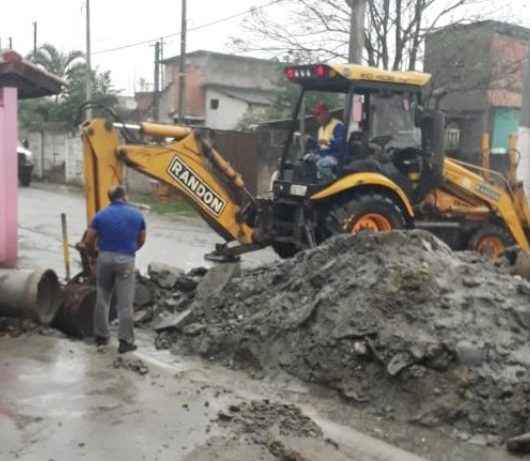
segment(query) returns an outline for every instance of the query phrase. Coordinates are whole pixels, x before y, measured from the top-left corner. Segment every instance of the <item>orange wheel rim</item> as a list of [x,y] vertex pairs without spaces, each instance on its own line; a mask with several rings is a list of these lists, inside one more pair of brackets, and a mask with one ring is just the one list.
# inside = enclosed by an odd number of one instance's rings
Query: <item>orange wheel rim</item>
[[479,240],[476,250],[480,253],[487,256],[494,258],[498,258],[505,250],[505,246],[501,239],[495,236],[485,236]]
[[352,234],[356,234],[362,231],[387,232],[392,230],[392,226],[390,221],[384,216],[380,214],[375,213],[372,213],[361,216],[352,227],[351,232]]

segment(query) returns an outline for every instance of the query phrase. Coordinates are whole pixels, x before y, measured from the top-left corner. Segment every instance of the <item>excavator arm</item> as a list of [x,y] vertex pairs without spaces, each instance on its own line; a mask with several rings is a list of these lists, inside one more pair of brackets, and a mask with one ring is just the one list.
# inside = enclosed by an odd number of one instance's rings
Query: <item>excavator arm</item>
[[[179,191],[194,207],[211,227],[228,242],[237,241],[241,247],[251,249],[266,246],[266,242],[259,240],[251,221],[256,213],[257,202],[248,191],[241,177],[199,133],[190,128],[168,125],[145,123],[138,125],[117,125],[103,119],[95,119],[86,123],[82,128],[82,135],[84,150],[84,171],[87,211],[87,219],[90,223],[94,214],[109,203],[107,192],[111,186],[123,183],[126,166],[157,180]],[[119,128],[126,133],[133,130],[139,135],[155,138],[155,143],[142,143],[120,144]],[[169,138],[169,142],[159,142]]]

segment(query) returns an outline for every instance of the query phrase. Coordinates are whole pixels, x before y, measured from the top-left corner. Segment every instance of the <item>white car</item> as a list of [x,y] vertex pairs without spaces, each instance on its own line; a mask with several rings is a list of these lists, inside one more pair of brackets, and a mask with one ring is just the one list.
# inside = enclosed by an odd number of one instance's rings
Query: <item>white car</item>
[[30,185],[34,166],[33,153],[26,147],[24,145],[29,146],[25,143],[18,145],[17,149],[18,161],[18,171],[19,181],[22,186],[27,187]]

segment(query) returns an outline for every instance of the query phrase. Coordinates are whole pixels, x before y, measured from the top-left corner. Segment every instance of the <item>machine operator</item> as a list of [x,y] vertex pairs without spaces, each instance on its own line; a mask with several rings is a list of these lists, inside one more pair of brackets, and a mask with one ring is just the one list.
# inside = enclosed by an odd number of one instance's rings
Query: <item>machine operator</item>
[[317,166],[323,177],[333,177],[333,168],[337,166],[342,152],[346,137],[346,129],[344,123],[338,119],[333,117],[327,105],[320,101],[313,109],[312,114],[317,120],[320,126],[318,133],[319,155],[317,162]]

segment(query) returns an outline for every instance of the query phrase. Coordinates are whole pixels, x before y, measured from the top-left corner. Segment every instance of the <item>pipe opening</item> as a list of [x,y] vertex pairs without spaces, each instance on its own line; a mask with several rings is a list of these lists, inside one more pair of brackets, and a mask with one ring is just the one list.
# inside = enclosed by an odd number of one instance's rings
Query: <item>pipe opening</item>
[[60,285],[56,274],[50,270],[46,270],[43,274],[38,283],[37,292],[37,298],[36,302],[37,306],[37,311],[36,313],[41,323],[48,324],[53,320],[62,301],[62,294]]

